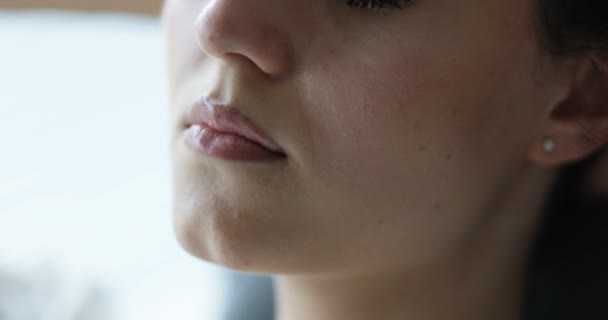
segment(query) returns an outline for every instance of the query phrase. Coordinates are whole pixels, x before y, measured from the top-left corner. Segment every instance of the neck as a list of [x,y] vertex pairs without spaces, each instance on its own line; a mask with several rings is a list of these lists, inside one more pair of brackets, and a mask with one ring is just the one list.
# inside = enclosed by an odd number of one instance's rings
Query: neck
[[426,265],[415,268],[400,266],[388,267],[382,270],[370,270],[336,274],[312,275],[275,275],[277,320],[363,320],[376,319],[399,320],[435,320],[440,319],[465,320],[515,320],[523,318],[522,311],[527,259],[530,243],[539,219],[546,192],[552,180],[550,174],[537,172],[535,177],[530,176],[515,185],[514,192],[497,206],[462,245],[460,250]]
[[277,294],[277,320],[302,320],[306,319],[327,320],[367,320],[371,319],[410,320],[462,319],[473,320],[511,320],[520,319],[520,293],[521,287],[516,272],[500,281],[489,283],[487,274],[474,274],[470,272],[459,278],[455,276],[457,272],[453,269],[451,277],[446,277],[446,273],[439,277],[430,277],[418,272],[419,278],[406,274],[371,274],[337,278],[306,278],[294,279],[290,277],[276,278]]

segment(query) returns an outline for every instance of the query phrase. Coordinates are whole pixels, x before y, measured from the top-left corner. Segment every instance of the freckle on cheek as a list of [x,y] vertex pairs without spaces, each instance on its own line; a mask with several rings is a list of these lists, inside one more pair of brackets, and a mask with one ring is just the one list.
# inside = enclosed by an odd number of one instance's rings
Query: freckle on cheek
[[379,225],[382,225],[384,222],[384,220],[380,218],[381,219],[377,219],[376,223]]

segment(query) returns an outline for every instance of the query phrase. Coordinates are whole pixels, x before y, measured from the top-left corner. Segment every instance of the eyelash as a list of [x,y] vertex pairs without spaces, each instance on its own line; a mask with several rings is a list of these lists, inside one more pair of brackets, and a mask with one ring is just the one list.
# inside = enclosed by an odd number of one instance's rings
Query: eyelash
[[375,10],[387,8],[394,9],[402,9],[401,3],[409,4],[413,0],[347,0],[347,4],[351,7],[355,8],[359,8]]

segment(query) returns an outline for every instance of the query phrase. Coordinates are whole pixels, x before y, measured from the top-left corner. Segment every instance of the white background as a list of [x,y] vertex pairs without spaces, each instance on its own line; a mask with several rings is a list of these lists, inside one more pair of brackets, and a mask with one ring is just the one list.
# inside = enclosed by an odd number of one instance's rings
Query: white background
[[[112,309],[112,319],[217,319],[223,306],[225,274],[215,266],[191,257],[181,249],[174,238],[171,222],[171,190],[167,99],[165,90],[164,61],[160,25],[158,19],[119,15],[97,15],[54,12],[23,12],[0,11],[0,273],[31,282],[30,292],[41,292],[38,287],[52,287],[55,318],[63,320],[90,288],[99,287],[112,300],[103,307]],[[5,302],[18,297],[7,291],[2,296]]]

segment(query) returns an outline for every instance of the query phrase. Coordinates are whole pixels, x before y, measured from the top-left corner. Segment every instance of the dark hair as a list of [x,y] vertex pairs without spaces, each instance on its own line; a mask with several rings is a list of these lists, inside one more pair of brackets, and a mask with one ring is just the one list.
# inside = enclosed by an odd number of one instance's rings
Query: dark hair
[[606,54],[608,51],[608,1],[604,0],[538,0],[540,5],[538,11],[540,16],[541,32],[545,45],[550,52],[558,56],[581,53],[591,50]]
[[[588,320],[608,319],[604,296],[608,288],[608,255],[605,249],[608,245],[608,199],[594,198],[588,199],[582,197],[581,190],[586,176],[597,161],[602,160],[599,151],[588,158],[564,167],[548,199],[539,231],[533,244],[528,268],[525,307],[526,319],[584,319]],[[608,0],[539,0],[540,34],[543,47],[556,58],[578,56],[588,53],[594,53],[608,58]]]

